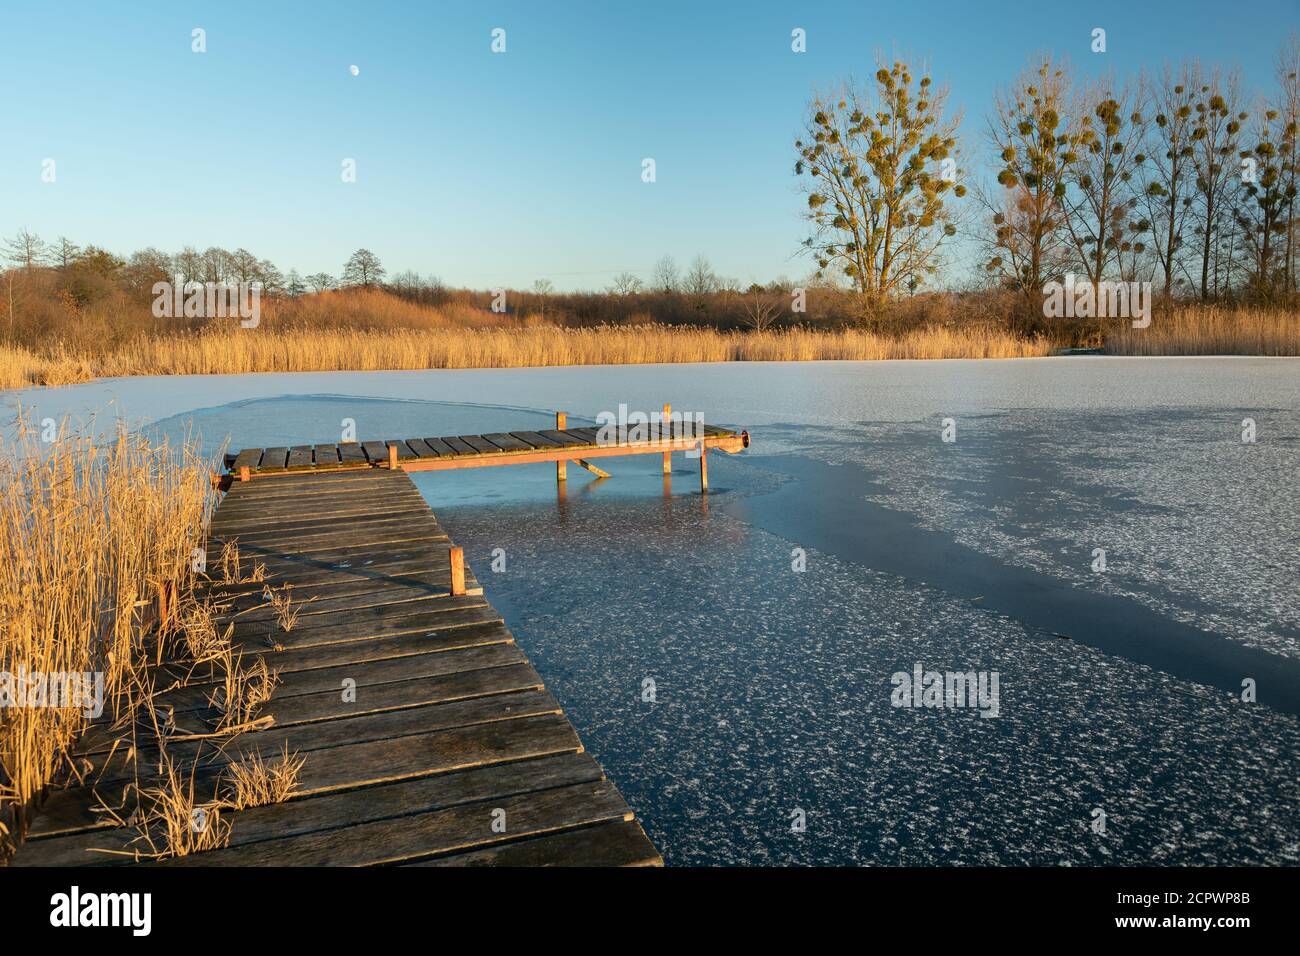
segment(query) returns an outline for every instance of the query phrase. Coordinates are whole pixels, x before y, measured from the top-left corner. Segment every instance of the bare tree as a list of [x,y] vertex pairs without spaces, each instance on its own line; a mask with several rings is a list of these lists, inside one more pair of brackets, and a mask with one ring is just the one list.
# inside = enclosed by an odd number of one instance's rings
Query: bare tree
[[220,247],[210,247],[201,254],[200,264],[203,282],[224,282],[241,269],[248,269],[250,260],[255,261],[251,255],[242,249],[233,255]]
[[[1219,281],[1217,265],[1221,257],[1221,230],[1233,221],[1226,210],[1238,182],[1238,154],[1241,128],[1248,115],[1240,106],[1239,80],[1235,74],[1225,77],[1215,71],[1202,79],[1195,106],[1196,122],[1193,132],[1193,155],[1198,221],[1193,231],[1201,237],[1200,297],[1203,301],[1218,293]],[[1212,263],[1216,274],[1211,276]]]
[[677,265],[672,256],[667,255],[660,258],[655,264],[653,271],[653,285],[659,292],[670,293],[678,291],[680,284],[680,279]]
[[284,277],[277,267],[268,259],[262,259],[257,262],[254,272],[252,281],[260,283],[263,291],[267,294],[274,295],[282,291],[284,286]]
[[750,295],[745,302],[745,320],[748,327],[755,331],[765,331],[774,323],[780,311],[780,305],[760,291]]
[[349,259],[344,268],[341,281],[343,285],[354,286],[371,287],[379,283],[386,273],[378,257],[367,249],[363,248],[357,250]]
[[1104,81],[1083,92],[1077,105],[1077,161],[1069,165],[1070,188],[1067,193],[1065,225],[1075,251],[1076,261],[1094,287],[1106,278],[1108,264],[1117,260],[1125,236],[1127,215],[1138,205],[1131,185],[1145,131],[1142,109],[1143,94],[1141,86]]
[[1300,185],[1300,34],[1292,33],[1279,54],[1276,69],[1280,90],[1277,106],[1281,133],[1279,144],[1283,191],[1286,202],[1286,229],[1284,237],[1284,279],[1286,292],[1297,291],[1296,247],[1300,240],[1297,234],[1300,228],[1295,215],[1297,190]]
[[307,276],[306,281],[315,293],[319,293],[330,290],[334,287],[334,278],[328,274],[322,272],[318,272]]
[[642,292],[643,284],[639,278],[629,272],[622,272],[614,277],[609,291],[620,296],[625,296]]
[[203,273],[203,267],[202,258],[195,248],[191,246],[186,246],[173,257],[173,271],[180,276],[182,282],[199,281]]
[[12,239],[5,241],[5,254],[6,258],[28,270],[45,263],[48,250],[47,244],[36,235],[24,228],[19,231]]
[[1185,64],[1176,70],[1167,66],[1153,92],[1152,106],[1154,113],[1148,145],[1149,154],[1135,156],[1141,185],[1142,206],[1150,223],[1153,249],[1163,275],[1165,300],[1171,301],[1175,276],[1184,244],[1184,234],[1192,217],[1195,182],[1194,155],[1197,123],[1195,108],[1200,82],[1198,66]]
[[249,251],[241,247],[229,254],[227,267],[229,271],[229,276],[235,281],[241,283],[251,283],[257,278],[259,269],[259,260]]
[[57,245],[53,247],[52,254],[53,258],[58,264],[60,268],[67,269],[76,259],[80,252],[80,247],[61,235],[58,241]]
[[699,297],[707,295],[717,290],[718,284],[718,279],[711,267],[709,260],[704,255],[700,254],[693,259],[690,267],[683,281],[683,288],[688,294]]
[[874,86],[859,90],[846,85],[837,96],[816,96],[810,105],[806,136],[796,141],[796,175],[807,175],[808,214],[814,232],[804,242],[821,270],[841,271],[854,283],[868,312],[874,312],[891,295],[934,274],[939,243],[956,232],[943,199],[948,192],[960,197],[966,190],[956,182],[957,118],[944,117],[947,89],[933,87],[929,74],[915,81],[911,64],[899,60],[876,71]]
[[131,254],[124,271],[127,285],[138,292],[150,291],[156,282],[172,280],[172,257],[156,248],[150,247]]

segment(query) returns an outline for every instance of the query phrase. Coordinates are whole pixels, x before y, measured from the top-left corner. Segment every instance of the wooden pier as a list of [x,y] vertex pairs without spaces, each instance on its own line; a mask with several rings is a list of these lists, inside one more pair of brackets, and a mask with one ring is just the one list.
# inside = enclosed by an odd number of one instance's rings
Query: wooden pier
[[[555,430],[244,450],[228,458],[230,472],[215,482],[225,491],[210,524],[204,557],[208,575],[194,596],[216,607],[243,665],[264,661],[276,675],[275,687],[252,721],[234,733],[214,731],[214,672],[184,675],[160,655],[154,674],[158,712],[168,726],[165,756],[201,811],[198,825],[221,827],[223,845],[161,860],[150,859],[128,814],[136,795],[161,780],[157,735],[94,724],[74,749],[79,780],[46,795],[12,864],[102,866],[141,862],[191,866],[296,865],[661,865],[661,857],[521,650],[405,471],[555,461],[562,490],[569,460],[600,473],[587,459],[622,454],[663,453],[696,449],[706,492],[708,448],[735,452],[749,445],[748,435],[714,428],[692,439],[656,429],[642,441],[601,442],[594,428],[568,429],[561,413]],[[283,801],[233,810],[223,792],[235,764],[286,757],[302,761],[294,791]],[[165,588],[158,599],[160,617],[169,614]]]
[[[281,477],[304,472],[333,472],[372,468],[408,471],[442,470],[556,462],[558,481],[567,480],[566,464],[572,461],[604,478],[609,474],[590,464],[590,459],[645,454],[663,454],[665,474],[670,471],[669,456],[674,452],[685,452],[698,457],[701,491],[708,491],[707,454],[712,448],[734,454],[749,446],[749,434],[706,425],[694,428],[692,423],[679,420],[646,423],[642,429],[626,429],[611,440],[604,440],[600,429],[591,427],[568,428],[566,413],[556,413],[556,429],[343,443],[245,449],[228,457],[229,481],[246,481],[261,477]],[[664,405],[665,420],[671,413],[670,406]]]

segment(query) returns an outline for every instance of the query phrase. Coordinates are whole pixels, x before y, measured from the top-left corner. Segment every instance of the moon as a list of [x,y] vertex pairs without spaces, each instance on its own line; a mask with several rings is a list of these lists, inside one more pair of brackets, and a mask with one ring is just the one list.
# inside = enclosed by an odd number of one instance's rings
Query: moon
[[359,67],[356,65],[351,65],[349,68],[350,73],[354,76],[359,75]]

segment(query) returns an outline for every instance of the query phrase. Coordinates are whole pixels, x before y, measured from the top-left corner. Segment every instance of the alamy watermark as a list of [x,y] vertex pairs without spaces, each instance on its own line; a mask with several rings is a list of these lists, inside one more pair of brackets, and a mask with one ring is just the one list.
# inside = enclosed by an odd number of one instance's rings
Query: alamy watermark
[[[619,404],[617,412],[603,411],[597,414],[597,445],[604,446],[644,443],[654,438],[661,441],[665,436],[672,441],[702,442],[706,437],[703,413],[685,413],[673,410],[666,415],[660,411],[648,412],[630,410],[627,404]],[[697,447],[687,450],[688,457],[699,452]]]
[[1134,328],[1147,328],[1151,323],[1153,295],[1151,282],[1116,282],[1104,280],[1095,283],[1084,277],[1077,277],[1072,273],[1067,273],[1063,282],[1051,281],[1044,286],[1043,314],[1048,318],[1130,318]]
[[76,885],[72,885],[68,892],[51,895],[50,925],[57,928],[94,927],[128,927],[136,937],[149,936],[151,931],[151,911],[152,897],[150,892],[123,892],[119,893],[83,891]]
[[48,673],[29,671],[24,664],[16,672],[0,671],[0,710],[11,708],[79,708],[87,719],[97,719],[104,711],[104,672],[58,672]]
[[895,672],[890,679],[895,689],[891,692],[891,705],[900,708],[965,708],[978,709],[980,718],[998,717],[1000,713],[999,692],[999,671],[968,671],[964,672],[925,670],[922,663],[916,662],[911,673],[904,671]]
[[256,328],[260,322],[260,300],[262,285],[259,281],[238,283],[184,281],[182,276],[176,275],[174,281],[160,281],[153,285],[152,292],[155,297],[151,311],[156,318],[241,318],[240,325],[244,328]]

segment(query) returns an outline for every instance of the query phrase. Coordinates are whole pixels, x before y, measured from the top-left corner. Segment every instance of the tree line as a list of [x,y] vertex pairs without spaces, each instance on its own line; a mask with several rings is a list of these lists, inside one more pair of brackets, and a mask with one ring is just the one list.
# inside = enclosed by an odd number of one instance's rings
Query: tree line
[[972,181],[958,130],[960,118],[946,112],[947,91],[904,59],[880,66],[871,84],[813,98],[797,149],[795,172],[805,187],[810,230],[804,244],[820,275],[846,280],[872,311],[896,296],[932,285],[957,236],[978,242],[983,282],[1016,292],[1036,308],[1045,284],[1075,272],[1080,282],[1149,281],[1169,300],[1286,302],[1297,292],[1297,189],[1300,164],[1300,42],[1294,34],[1281,48],[1274,68],[1275,90],[1251,95],[1237,74],[1191,61],[1164,67],[1160,73],[1080,82],[1065,63],[1046,56],[1036,60],[997,95],[982,134],[997,184]]
[[182,282],[242,284],[259,283],[266,294],[295,296],[343,287],[374,287],[380,285],[386,273],[378,257],[368,249],[358,249],[345,263],[339,279],[323,272],[302,276],[293,268],[285,275],[269,259],[259,258],[242,247],[232,251],[212,246],[201,252],[189,245],[172,255],[152,247],[135,252],[124,258],[95,245],[81,246],[64,237],[50,243],[25,228],[0,246],[4,260],[21,269],[52,268],[71,273],[81,271],[119,282],[131,289],[150,289],[156,282],[173,280],[179,276]]
[[[1300,39],[1293,35],[1281,47],[1274,68],[1275,89],[1248,92],[1238,73],[1189,61],[1141,75],[1082,81],[1061,60],[1040,56],[997,94],[975,144],[962,141],[961,118],[948,110],[949,90],[905,58],[881,65],[870,82],[812,98],[796,149],[795,173],[805,188],[808,232],[802,244],[816,271],[800,285],[846,288],[867,316],[918,292],[936,289],[954,274],[947,261],[954,248],[979,248],[976,285],[1016,294],[1030,313],[1040,308],[1044,286],[1073,272],[1081,283],[1150,281],[1168,301],[1287,303],[1295,300],[1300,270],[1296,205],[1300,159]],[[266,294],[292,297],[339,288],[380,286],[412,301],[441,305],[450,293],[439,279],[408,271],[389,277],[378,257],[363,247],[350,256],[339,275],[286,273],[245,249],[186,247],[173,255],[150,247],[123,258],[97,246],[81,247],[63,237],[50,244],[25,229],[3,244],[4,258],[25,270],[46,266],[65,272],[72,299],[94,296],[94,276],[136,293],[177,275],[185,282],[259,282]],[[772,320],[766,303],[795,285],[786,279],[748,286],[715,273],[705,255],[682,267],[669,255],[656,261],[646,281],[629,272],[617,274],[603,293],[623,311],[651,303],[680,320],[707,309],[706,300],[754,299],[743,321],[759,328]],[[528,291],[545,317],[556,290],[541,278]],[[979,176],[965,156],[978,152],[986,157]],[[14,278],[7,274],[12,325]]]

